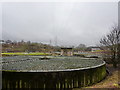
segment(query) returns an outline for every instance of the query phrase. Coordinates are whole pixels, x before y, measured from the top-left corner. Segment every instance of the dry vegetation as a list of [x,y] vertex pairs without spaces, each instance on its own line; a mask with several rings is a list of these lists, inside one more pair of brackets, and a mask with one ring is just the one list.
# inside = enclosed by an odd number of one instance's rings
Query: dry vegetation
[[119,76],[120,72],[120,65],[118,65],[118,68],[113,68],[112,64],[108,64],[110,65],[107,65],[108,71],[109,69],[109,74],[105,79],[98,83],[91,86],[86,87],[78,89],[78,88],[72,90],[97,90],[95,89],[104,90],[120,90],[120,80]]

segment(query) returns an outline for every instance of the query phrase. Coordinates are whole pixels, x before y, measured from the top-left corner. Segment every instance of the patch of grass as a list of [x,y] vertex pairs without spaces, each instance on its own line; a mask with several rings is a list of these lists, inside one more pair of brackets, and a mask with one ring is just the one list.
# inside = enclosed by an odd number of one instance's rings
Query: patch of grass
[[10,72],[18,72],[15,70],[3,70],[1,71]]
[[106,77],[106,79],[101,82],[96,84],[96,85],[91,86],[88,88],[119,88],[118,81],[118,71],[114,71],[114,73],[110,76]]
[[74,56],[85,57],[85,55],[83,54],[74,54]]
[[[102,81],[91,86],[84,87],[80,88],[75,88],[71,90],[92,90],[90,89],[94,90],[98,89],[99,90],[108,90],[109,88],[116,88],[114,90],[119,90],[120,86],[118,83],[119,81],[120,83],[118,76],[120,74],[118,74],[120,71],[120,67],[115,69],[115,67],[114,69],[110,63],[109,68],[109,69],[111,73],[111,75],[109,75],[103,80]],[[110,89],[112,90],[114,89]]]
[[46,56],[51,54],[45,53],[1,53],[3,57],[4,56],[40,56],[38,55],[42,56]]

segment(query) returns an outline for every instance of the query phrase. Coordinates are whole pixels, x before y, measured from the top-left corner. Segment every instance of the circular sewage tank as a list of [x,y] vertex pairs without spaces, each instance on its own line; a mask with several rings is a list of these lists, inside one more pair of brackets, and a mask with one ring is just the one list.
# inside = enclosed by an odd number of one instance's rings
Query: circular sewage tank
[[97,59],[88,58],[70,57],[51,57],[45,58],[47,57],[33,56],[16,56],[12,57],[3,57],[2,60],[2,87],[5,88],[77,88],[86,86],[91,85],[100,81],[106,76],[106,71],[105,62],[101,60]]

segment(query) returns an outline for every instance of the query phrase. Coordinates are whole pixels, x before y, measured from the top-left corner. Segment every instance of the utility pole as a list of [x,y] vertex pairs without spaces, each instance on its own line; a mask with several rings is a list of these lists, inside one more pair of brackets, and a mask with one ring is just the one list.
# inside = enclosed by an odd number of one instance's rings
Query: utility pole
[[57,35],[55,38],[55,46],[57,46]]
[[50,46],[52,43],[51,38],[50,40]]

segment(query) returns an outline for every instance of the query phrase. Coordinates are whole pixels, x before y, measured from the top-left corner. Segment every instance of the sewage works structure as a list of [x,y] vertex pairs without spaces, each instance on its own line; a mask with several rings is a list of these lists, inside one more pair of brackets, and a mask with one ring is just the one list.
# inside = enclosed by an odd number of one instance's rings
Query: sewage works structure
[[58,57],[42,58],[38,56],[16,56],[12,57],[3,57],[2,68],[2,87],[5,88],[61,88],[76,88],[88,86],[98,82],[102,80],[106,75],[106,71],[105,62],[101,60],[97,59],[88,58],[70,57]]

